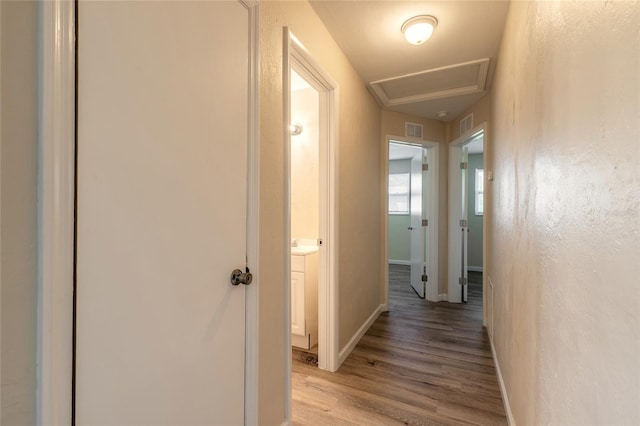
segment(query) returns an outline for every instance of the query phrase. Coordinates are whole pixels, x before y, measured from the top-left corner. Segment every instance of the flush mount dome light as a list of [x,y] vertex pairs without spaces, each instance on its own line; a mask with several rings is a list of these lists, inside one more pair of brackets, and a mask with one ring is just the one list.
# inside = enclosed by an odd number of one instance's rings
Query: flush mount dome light
[[430,38],[438,22],[436,18],[430,15],[419,15],[408,20],[402,25],[401,30],[408,42],[413,45],[420,45]]

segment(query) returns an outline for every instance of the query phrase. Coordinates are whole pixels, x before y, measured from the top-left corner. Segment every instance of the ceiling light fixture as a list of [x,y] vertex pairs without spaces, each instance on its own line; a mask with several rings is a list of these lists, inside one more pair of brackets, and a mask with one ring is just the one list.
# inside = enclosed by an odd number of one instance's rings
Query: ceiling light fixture
[[437,25],[438,22],[436,18],[430,15],[420,15],[409,19],[402,25],[401,30],[408,42],[413,45],[420,45],[429,39]]

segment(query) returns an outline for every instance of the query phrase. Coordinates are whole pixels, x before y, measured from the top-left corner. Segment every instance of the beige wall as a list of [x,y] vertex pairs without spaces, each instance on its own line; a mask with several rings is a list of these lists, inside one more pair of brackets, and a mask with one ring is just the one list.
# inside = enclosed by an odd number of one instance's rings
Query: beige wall
[[38,8],[35,2],[9,2],[1,1],[0,6],[1,103],[0,164],[1,233],[0,244],[1,260],[0,271],[0,333],[2,340],[0,360],[1,392],[0,408],[2,425],[27,425],[36,423],[36,315],[37,293],[37,221],[38,113],[37,42]]
[[[380,151],[381,167],[380,185],[381,197],[380,211],[386,213],[387,174],[388,167],[387,163],[388,151],[387,136],[405,136],[405,121],[423,125],[423,140],[440,143],[439,152],[439,224],[438,235],[439,263],[438,267],[439,273],[438,293],[447,293],[447,231],[448,227],[447,212],[447,168],[448,158],[446,124],[439,121],[383,109],[382,114]],[[388,230],[382,221],[380,227],[380,235],[381,241],[385,241]],[[380,259],[388,259],[387,252],[388,248],[382,243]],[[385,272],[385,265],[381,262],[381,277]]]
[[640,232],[639,151],[640,119],[639,95],[640,9],[638,2],[551,2],[512,2],[500,52],[493,95],[494,151],[493,213],[491,232],[493,251],[489,274],[494,286],[493,338],[514,419],[518,425],[543,424],[640,424],[640,293],[637,280],[640,273],[638,236]]
[[473,113],[473,127],[480,125],[484,122],[491,123],[491,95],[487,94],[454,119],[447,124],[448,140],[450,142],[456,139],[460,136],[460,121],[468,115]]
[[282,65],[283,26],[288,26],[321,66],[339,84],[339,135],[338,146],[339,212],[338,216],[339,236],[338,266],[339,270],[339,339],[341,348],[381,303],[379,268],[371,265],[380,265],[379,237],[380,215],[379,207],[380,152],[377,148],[380,131],[380,110],[362,82],[307,2],[278,2],[266,1],[260,3],[260,114],[261,137],[260,172],[261,187],[260,222],[260,342],[259,411],[260,425],[280,425],[285,418],[285,361],[287,354],[284,347],[285,309],[284,305],[285,295],[283,245],[284,179]]
[[311,87],[291,92],[291,122],[303,125],[303,132],[299,135],[292,135],[291,141],[291,239],[319,239],[319,233],[319,97],[319,92]]

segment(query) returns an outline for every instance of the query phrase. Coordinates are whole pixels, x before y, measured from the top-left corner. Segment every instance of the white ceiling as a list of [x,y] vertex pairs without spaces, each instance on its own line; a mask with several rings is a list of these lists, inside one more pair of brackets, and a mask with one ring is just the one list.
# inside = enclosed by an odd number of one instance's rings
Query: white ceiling
[[415,146],[403,144],[391,143],[389,145],[389,160],[411,159],[422,152],[422,148]]
[[[311,0],[311,5],[361,77],[367,83],[488,58],[492,59],[488,71],[486,85],[481,92],[447,97],[386,107],[390,109],[430,118],[450,121],[483,96],[490,88],[509,3],[505,1],[383,1],[357,0],[350,1],[322,0]],[[408,45],[400,30],[402,24],[411,17],[423,14],[434,15],[438,20],[438,24],[430,40],[419,46]],[[404,84],[412,84],[416,94],[424,93],[426,86],[455,87],[456,73],[451,73],[452,82],[442,81],[442,73],[426,73],[439,80],[430,84],[424,77]],[[438,118],[439,111],[447,111],[448,115],[443,118]]]
[[483,152],[484,139],[483,135],[480,135],[472,140],[471,142],[466,145],[467,151],[468,149],[468,154],[482,154]]

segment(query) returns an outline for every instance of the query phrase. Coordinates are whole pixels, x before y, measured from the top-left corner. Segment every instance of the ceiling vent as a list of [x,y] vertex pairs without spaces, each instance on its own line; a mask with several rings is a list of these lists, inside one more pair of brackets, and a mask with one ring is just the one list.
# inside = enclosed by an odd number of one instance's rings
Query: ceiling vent
[[423,126],[419,124],[407,122],[405,122],[405,136],[410,137],[421,139],[423,138]]
[[380,80],[369,83],[371,89],[383,106],[387,107],[464,95],[479,93],[485,91],[487,77],[490,62],[490,58],[478,60],[447,66]]
[[473,128],[473,113],[470,113],[470,114],[466,116],[460,121],[460,126],[459,124],[460,135],[464,134],[465,133]]

